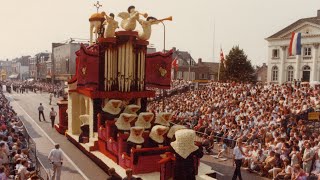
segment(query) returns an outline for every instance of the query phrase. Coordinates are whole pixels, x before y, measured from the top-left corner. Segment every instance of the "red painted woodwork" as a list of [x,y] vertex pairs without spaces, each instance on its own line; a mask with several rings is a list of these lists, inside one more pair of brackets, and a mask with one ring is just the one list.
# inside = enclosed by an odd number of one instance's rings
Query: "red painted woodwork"
[[67,112],[68,105],[68,101],[66,100],[59,100],[57,103],[57,104],[59,108],[58,119],[59,117],[59,123],[55,125],[55,128],[59,133],[64,135],[66,130],[68,129],[68,116],[66,110]]

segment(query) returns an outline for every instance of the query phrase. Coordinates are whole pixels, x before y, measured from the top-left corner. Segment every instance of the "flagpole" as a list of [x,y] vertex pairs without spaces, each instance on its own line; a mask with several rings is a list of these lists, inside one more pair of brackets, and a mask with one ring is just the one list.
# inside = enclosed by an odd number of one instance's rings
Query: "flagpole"
[[218,75],[218,83],[220,79],[220,72],[221,62],[219,62]]
[[[214,17],[213,24],[213,63],[214,61],[215,55],[214,51],[215,49],[215,19]],[[219,81],[220,71],[220,63],[219,65],[218,77],[218,81]]]

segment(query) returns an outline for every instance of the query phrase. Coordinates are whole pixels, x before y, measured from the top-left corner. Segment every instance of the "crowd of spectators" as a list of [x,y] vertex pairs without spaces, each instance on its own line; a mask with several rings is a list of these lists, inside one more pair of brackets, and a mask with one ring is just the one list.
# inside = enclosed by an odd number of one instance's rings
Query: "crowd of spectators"
[[10,102],[6,98],[1,89],[0,94],[0,180],[13,179],[25,180],[30,179],[39,179],[35,171],[35,165],[30,154],[27,140],[23,131],[24,128],[22,123],[10,105]]
[[[308,174],[313,174],[320,177],[320,135],[318,129],[312,128],[314,124],[307,121],[307,114],[312,111],[319,111],[320,107],[320,92],[319,87],[311,87],[307,84],[303,85],[297,83],[293,84],[275,85],[268,85],[233,83],[222,83],[212,82],[201,89],[186,92],[167,97],[162,101],[154,101],[148,105],[149,110],[156,113],[164,111],[174,114],[173,124],[181,124],[195,130],[204,137],[207,145],[207,151],[211,151],[215,141],[223,146],[219,153],[219,157],[225,151],[226,147],[233,148],[237,139],[242,139],[244,146],[244,151],[247,155],[244,162],[244,166],[251,172],[256,172],[263,176],[270,177],[276,179],[288,179],[306,176]],[[164,110],[162,110],[162,104],[164,101]]]
[[[172,95],[181,93],[186,91],[189,90],[190,86],[192,83],[191,81],[181,80],[172,80],[170,89],[166,89],[162,91],[162,90],[154,88],[147,88],[150,90],[154,90],[155,92],[156,97],[155,100],[159,100],[160,99],[164,96],[170,96]],[[154,100],[153,98],[152,100]]]
[[4,82],[1,84],[6,84],[7,88],[11,89],[17,93],[26,93],[30,92],[39,93],[45,92],[52,93],[55,97],[59,97],[64,95],[64,87],[60,84],[56,83],[56,84],[44,82],[30,81],[11,81],[9,82]]

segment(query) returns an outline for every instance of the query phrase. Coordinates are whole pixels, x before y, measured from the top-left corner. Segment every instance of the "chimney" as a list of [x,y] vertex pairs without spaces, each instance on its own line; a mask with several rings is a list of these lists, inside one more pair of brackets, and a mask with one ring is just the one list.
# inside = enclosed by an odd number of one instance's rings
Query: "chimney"
[[173,52],[176,52],[176,47],[172,47]]
[[320,10],[318,10],[317,13],[317,17],[320,18]]
[[198,63],[202,63],[202,59],[200,57],[198,60]]

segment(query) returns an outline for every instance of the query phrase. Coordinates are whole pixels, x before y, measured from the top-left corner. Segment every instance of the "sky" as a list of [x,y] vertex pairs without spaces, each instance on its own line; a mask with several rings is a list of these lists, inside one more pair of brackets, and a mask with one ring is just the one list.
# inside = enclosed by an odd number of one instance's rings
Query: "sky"
[[[102,5],[101,11],[117,14],[126,10],[130,5],[134,5],[139,12],[146,13],[159,19],[165,18],[169,16],[173,16],[173,21],[165,21],[166,27],[166,49],[173,47],[183,51],[189,51],[194,59],[202,58],[205,61],[210,61],[219,62],[220,46],[226,55],[234,45],[238,45],[244,50],[248,57],[254,65],[260,65],[268,60],[267,49],[268,45],[265,38],[275,33],[301,18],[312,17],[317,16],[317,10],[320,9],[320,0],[183,0],[99,0]],[[51,42],[62,42],[70,38],[78,38],[89,39],[89,24],[88,17],[97,11],[93,5],[96,1],[88,0],[0,0],[0,39],[2,42],[0,45],[0,59],[10,59],[24,55],[33,55],[39,52],[47,51],[51,53]],[[149,41],[160,51],[163,49],[163,26],[161,24],[152,26],[152,34]],[[116,20],[120,23],[121,19],[116,16]]]

